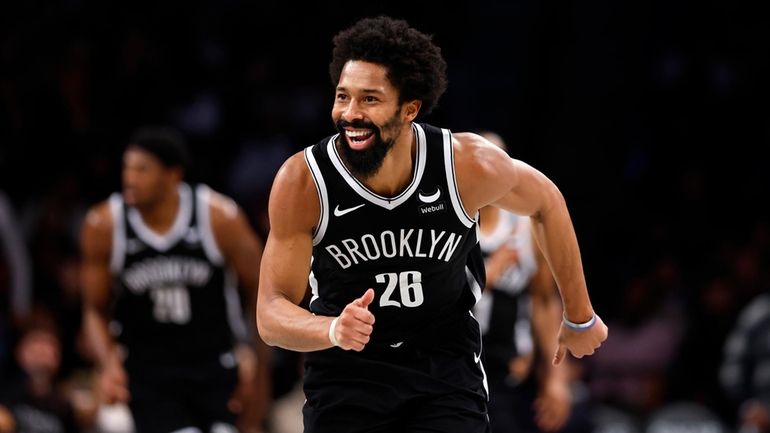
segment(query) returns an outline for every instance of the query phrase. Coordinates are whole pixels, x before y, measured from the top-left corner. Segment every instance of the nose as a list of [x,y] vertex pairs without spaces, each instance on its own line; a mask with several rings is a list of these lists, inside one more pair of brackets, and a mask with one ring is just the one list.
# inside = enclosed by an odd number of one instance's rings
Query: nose
[[136,180],[136,175],[135,170],[133,170],[127,167],[124,167],[122,171],[122,181],[125,187],[126,186],[130,186],[134,184]]
[[342,113],[342,119],[348,122],[351,122],[355,120],[360,120],[364,118],[363,113],[359,104],[354,100],[350,100],[343,110]]

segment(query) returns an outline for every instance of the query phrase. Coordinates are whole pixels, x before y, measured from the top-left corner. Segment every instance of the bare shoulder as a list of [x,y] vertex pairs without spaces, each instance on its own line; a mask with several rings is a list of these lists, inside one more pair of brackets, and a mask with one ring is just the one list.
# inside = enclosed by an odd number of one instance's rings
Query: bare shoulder
[[208,199],[209,214],[211,229],[218,244],[226,255],[232,249],[232,245],[240,238],[250,238],[252,230],[247,218],[245,214],[234,199],[220,192],[210,189]]
[[271,224],[271,230],[285,228],[291,230],[312,231],[318,222],[320,214],[320,203],[315,181],[306,162],[303,152],[299,151],[287,159],[279,170],[274,180],[269,201],[269,209]]
[[315,184],[305,159],[304,151],[299,151],[286,160],[279,169],[274,182],[273,188],[295,187],[299,190],[308,190],[308,192],[315,192]]
[[83,224],[83,230],[87,230],[99,234],[111,234],[113,226],[113,218],[109,203],[106,200],[92,206],[87,212]]
[[81,229],[81,242],[84,253],[108,253],[112,246],[113,217],[109,203],[106,200],[91,207],[86,214]]
[[479,134],[468,132],[458,132],[453,134],[455,153],[461,152],[476,155],[476,157],[489,157],[493,155],[506,155],[501,149]]
[[466,209],[472,215],[480,208],[496,200],[510,190],[515,182],[515,176],[516,166],[511,158],[502,150],[477,133],[453,133],[453,146],[455,162],[455,171],[461,198]]
[[212,224],[215,225],[224,224],[233,222],[239,218],[241,213],[240,208],[234,199],[220,192],[210,189],[209,200],[208,205]]
[[457,172],[463,174],[466,172],[472,173],[474,177],[495,179],[505,171],[512,167],[511,158],[502,150],[483,137],[477,134],[464,132],[453,134],[455,163]]
[[[234,199],[222,193],[209,188],[208,202],[210,226],[216,243],[222,253],[228,261],[235,263],[244,255],[251,257],[260,248],[261,240],[254,230],[246,214]],[[245,278],[243,274],[239,274],[239,278]]]

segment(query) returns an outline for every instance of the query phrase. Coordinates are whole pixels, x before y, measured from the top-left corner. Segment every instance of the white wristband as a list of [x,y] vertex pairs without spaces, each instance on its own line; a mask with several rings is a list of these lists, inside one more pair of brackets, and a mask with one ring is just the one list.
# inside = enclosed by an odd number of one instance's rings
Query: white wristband
[[578,332],[582,332],[587,330],[591,328],[595,325],[598,316],[594,313],[589,321],[582,323],[578,323],[572,322],[568,320],[565,312],[563,315],[563,322],[566,327],[573,331]]
[[335,317],[332,321],[329,327],[329,332],[328,334],[330,342],[335,346],[339,347],[339,343],[336,337],[335,333],[337,321],[338,321],[339,317]]

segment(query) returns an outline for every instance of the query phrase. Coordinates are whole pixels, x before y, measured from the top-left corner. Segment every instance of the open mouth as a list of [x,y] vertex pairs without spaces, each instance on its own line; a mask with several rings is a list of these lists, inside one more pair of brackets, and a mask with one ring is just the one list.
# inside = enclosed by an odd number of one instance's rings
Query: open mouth
[[355,130],[345,130],[345,135],[351,148],[358,150],[365,148],[370,145],[373,140],[374,136],[374,131],[367,129],[357,129]]

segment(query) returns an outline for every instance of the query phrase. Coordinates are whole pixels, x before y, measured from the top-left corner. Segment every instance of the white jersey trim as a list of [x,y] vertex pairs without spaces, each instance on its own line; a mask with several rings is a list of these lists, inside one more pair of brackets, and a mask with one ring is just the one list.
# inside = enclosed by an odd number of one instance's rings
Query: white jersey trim
[[170,433],[202,433],[201,430],[196,427],[184,427],[186,428],[179,429],[172,432]]
[[479,302],[482,297],[482,289],[479,282],[473,274],[469,267],[466,266],[465,269],[466,274],[466,278],[472,293],[475,299],[474,304]]
[[215,265],[223,265],[225,261],[224,257],[216,242],[211,223],[210,212],[210,199],[212,191],[207,185],[202,184],[197,186],[196,190],[197,204],[196,202],[197,224],[199,233],[204,251],[208,259]]
[[446,176],[449,193],[455,213],[462,224],[470,228],[477,222],[469,216],[465,210],[460,197],[455,174],[453,138],[451,132],[447,129],[442,129],[442,133],[444,138],[444,152]]
[[328,194],[323,175],[312,151],[312,146],[306,148],[304,152],[305,160],[315,183],[319,199],[320,209],[319,221],[317,226],[313,235],[313,246],[317,246],[322,240],[328,226],[329,216],[329,211]]
[[538,268],[531,231],[531,221],[529,217],[517,215],[500,209],[498,220],[492,232],[487,234],[481,233],[479,241],[482,252],[492,253],[504,245],[517,251],[519,259],[517,263],[507,267],[495,285],[495,289],[514,295],[525,291]]
[[424,172],[425,171],[427,147],[425,133],[420,124],[412,123],[416,139],[416,161],[411,182],[407,188],[397,196],[390,198],[379,195],[371,191],[356,178],[347,168],[342,161],[335,145],[335,140],[340,136],[338,134],[332,137],[327,144],[327,151],[331,161],[341,176],[356,193],[366,200],[376,205],[386,209],[391,210],[408,200],[417,189]]
[[112,216],[113,227],[112,234],[112,247],[110,263],[110,268],[113,273],[119,273],[123,268],[125,260],[126,248],[126,236],[123,213],[124,206],[122,198],[119,193],[113,193],[109,199],[109,206]]
[[311,257],[311,270],[309,276],[309,283],[311,290],[312,297],[309,303],[310,307],[314,301],[320,298],[318,282],[312,270],[313,257]]
[[185,235],[190,223],[192,215],[192,195],[191,188],[186,183],[181,183],[178,188],[180,201],[176,219],[170,230],[163,235],[159,234],[151,229],[145,224],[139,211],[135,208],[129,208],[128,213],[128,221],[140,239],[147,244],[160,252],[165,252],[177,243]]
[[475,360],[477,360],[476,364],[477,364],[482,374],[482,384],[486,394],[487,401],[489,401],[489,391],[488,380],[486,372],[484,368],[484,362],[477,362],[481,357],[481,353],[484,351],[482,335],[480,328],[481,328],[479,323],[472,311],[469,311],[469,314],[474,321],[479,327],[479,349],[480,347],[479,354],[473,354]]
[[210,433],[238,433],[237,428],[233,425],[228,423],[220,422],[214,422],[211,426]]

